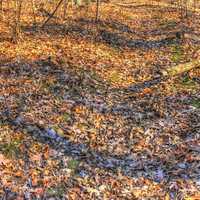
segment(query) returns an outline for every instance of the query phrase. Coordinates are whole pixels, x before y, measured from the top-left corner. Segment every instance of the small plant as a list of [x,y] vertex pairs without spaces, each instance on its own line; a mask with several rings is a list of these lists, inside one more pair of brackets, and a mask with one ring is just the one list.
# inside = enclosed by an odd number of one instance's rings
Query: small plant
[[171,60],[175,63],[181,62],[180,61],[183,57],[184,54],[183,49],[180,45],[176,44],[173,44],[172,47],[172,53]]
[[69,113],[64,113],[62,116],[62,120],[66,122],[69,122],[71,119],[71,117]]
[[109,80],[110,78],[110,81],[114,83],[118,83],[122,81],[122,74],[118,73],[120,72],[114,71],[110,74]]
[[164,28],[175,28],[177,26],[177,22],[173,20],[168,20],[166,21],[162,21],[160,24],[161,27]]
[[174,63],[176,63],[180,62],[181,59],[182,61],[183,57],[183,52],[184,54],[183,50],[180,45],[175,44],[175,45],[172,46],[172,57],[171,58]]
[[65,136],[64,131],[57,125],[55,125],[51,127],[59,136],[64,137]]
[[13,140],[9,141],[11,142],[5,142],[5,144],[3,140],[2,143],[0,145],[0,151],[7,156],[12,158],[15,157],[19,157],[20,151],[21,140],[17,139]]
[[194,99],[191,101],[191,105],[196,108],[199,109],[200,109],[200,99]]
[[68,168],[72,170],[74,173],[76,171],[80,163],[78,160],[75,160],[73,159],[69,161],[68,164]]
[[182,84],[186,86],[195,86],[195,81],[193,81],[188,75],[186,76],[182,79]]
[[47,191],[48,196],[53,197],[57,197],[62,198],[66,191],[65,185],[64,184],[60,184],[54,187],[49,188]]
[[5,120],[0,119],[0,127],[3,126],[1,127],[8,125],[8,122],[4,121]]

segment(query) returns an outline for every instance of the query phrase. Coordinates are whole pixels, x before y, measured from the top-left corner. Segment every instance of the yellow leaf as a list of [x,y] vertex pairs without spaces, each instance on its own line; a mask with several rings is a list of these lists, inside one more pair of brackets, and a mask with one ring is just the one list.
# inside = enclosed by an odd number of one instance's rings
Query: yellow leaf
[[200,195],[193,195],[195,196],[187,197],[186,196],[185,200],[200,200]]
[[170,195],[167,193],[165,197],[165,200],[170,200]]

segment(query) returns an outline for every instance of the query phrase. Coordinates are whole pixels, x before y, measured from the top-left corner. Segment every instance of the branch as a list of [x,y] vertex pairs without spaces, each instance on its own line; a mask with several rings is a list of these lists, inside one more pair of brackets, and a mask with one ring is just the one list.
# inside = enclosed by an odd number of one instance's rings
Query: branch
[[43,24],[41,27],[41,28],[45,28],[43,27],[47,24],[57,11],[58,9],[61,5],[64,0],[60,0],[55,9],[50,15],[47,19]]

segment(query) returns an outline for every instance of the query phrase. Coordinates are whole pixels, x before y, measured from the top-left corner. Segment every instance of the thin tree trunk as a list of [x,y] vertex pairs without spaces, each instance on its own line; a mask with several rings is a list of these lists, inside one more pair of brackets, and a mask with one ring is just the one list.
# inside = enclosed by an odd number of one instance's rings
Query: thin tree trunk
[[33,15],[34,25],[36,24],[36,11],[35,0],[31,0],[31,4],[32,10]]
[[60,0],[55,9],[52,13],[43,24],[42,27],[43,29],[44,27],[51,19],[55,14],[56,13],[58,9],[61,5],[64,0]]
[[96,17],[95,21],[98,22],[99,21],[100,13],[100,0],[97,0],[96,3]]
[[17,41],[20,36],[21,28],[21,16],[22,4],[22,0],[15,0],[15,20],[13,30],[13,37],[12,37],[14,42],[18,42]]
[[67,11],[68,1],[69,0],[64,0],[63,13],[63,20],[65,20]]
[[0,20],[2,20],[3,16],[3,0],[0,0]]

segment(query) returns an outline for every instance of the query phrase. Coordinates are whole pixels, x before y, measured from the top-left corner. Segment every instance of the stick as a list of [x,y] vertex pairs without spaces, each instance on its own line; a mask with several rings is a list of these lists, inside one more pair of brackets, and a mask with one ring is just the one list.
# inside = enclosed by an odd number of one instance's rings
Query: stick
[[41,28],[45,28],[44,27],[50,20],[54,15],[58,9],[61,5],[64,0],[60,0],[55,9],[52,13],[51,15],[50,13],[50,15],[46,20],[41,27]]

